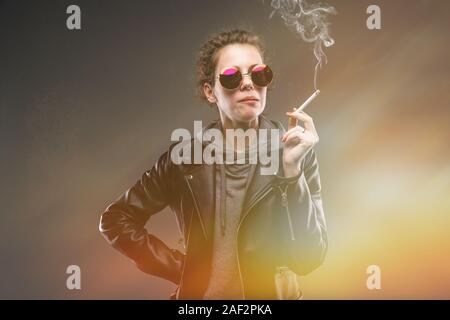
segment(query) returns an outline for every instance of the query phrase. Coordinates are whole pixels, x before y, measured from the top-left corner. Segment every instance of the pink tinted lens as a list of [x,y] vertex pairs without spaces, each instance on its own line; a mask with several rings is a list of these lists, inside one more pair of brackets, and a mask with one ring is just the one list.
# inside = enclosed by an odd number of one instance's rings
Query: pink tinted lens
[[225,70],[224,70],[222,74],[225,75],[233,75],[237,73],[238,71],[238,70],[234,68],[230,68]]
[[252,70],[252,72],[259,72],[264,71],[264,70],[266,67],[266,65],[259,65],[255,66]]

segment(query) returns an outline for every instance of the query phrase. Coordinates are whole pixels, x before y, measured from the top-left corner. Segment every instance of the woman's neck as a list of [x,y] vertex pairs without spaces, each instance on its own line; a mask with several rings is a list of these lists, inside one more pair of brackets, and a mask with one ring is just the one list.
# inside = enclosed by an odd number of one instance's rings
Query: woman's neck
[[[248,122],[243,122],[232,119],[223,114],[220,114],[221,120],[222,128],[225,139],[226,145],[234,145],[234,151],[242,151],[245,149],[239,148],[237,141],[237,136],[231,133],[231,136],[227,135],[227,129],[240,129],[244,130],[244,132],[248,129],[253,129],[257,130],[259,127],[259,116]],[[249,144],[252,145],[255,141],[251,138],[254,136],[250,135],[249,138],[250,139]],[[235,141],[233,143],[233,136]]]
[[249,122],[242,122],[234,120],[227,118],[222,118],[221,121],[223,130],[230,129],[243,129],[244,131],[251,128],[256,129],[258,129],[259,125],[259,121],[257,117]]

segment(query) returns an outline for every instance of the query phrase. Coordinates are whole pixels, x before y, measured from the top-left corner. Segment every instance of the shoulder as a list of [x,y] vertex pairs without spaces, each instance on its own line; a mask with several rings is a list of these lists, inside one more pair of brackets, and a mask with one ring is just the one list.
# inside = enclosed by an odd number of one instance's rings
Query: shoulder
[[163,154],[160,159],[164,162],[166,168],[173,173],[183,174],[187,174],[200,165],[195,163],[195,153],[199,150],[202,156],[203,152],[203,145],[198,140],[194,138],[189,139],[185,139],[178,141],[172,142]]

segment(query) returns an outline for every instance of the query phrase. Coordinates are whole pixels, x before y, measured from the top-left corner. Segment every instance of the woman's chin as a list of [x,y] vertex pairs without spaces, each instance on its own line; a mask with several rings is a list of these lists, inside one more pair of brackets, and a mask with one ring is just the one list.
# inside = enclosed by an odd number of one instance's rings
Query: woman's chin
[[253,107],[246,107],[241,109],[239,113],[239,117],[241,121],[249,122],[255,119],[260,115],[261,111],[259,107],[255,107],[251,106]]
[[258,118],[259,114],[258,112],[247,112],[243,114],[240,114],[239,119],[242,122],[250,122]]

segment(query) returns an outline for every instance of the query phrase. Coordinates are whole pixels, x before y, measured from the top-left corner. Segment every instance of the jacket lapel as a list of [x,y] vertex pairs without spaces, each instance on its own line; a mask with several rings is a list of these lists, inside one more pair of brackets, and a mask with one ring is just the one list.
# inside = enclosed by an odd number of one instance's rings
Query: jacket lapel
[[197,213],[205,239],[208,239],[211,235],[213,229],[215,204],[215,190],[214,165],[205,165],[205,164],[198,167],[194,170],[185,174],[185,178],[194,201],[195,209]]
[[[282,149],[277,150],[279,158],[279,166],[270,174],[264,173],[266,174],[261,174],[261,165],[259,161],[258,162],[255,170],[251,178],[250,176],[251,181],[244,200],[243,209],[243,215],[248,210],[250,205],[257,199],[268,185],[274,180],[276,176],[280,171],[280,167],[282,164]],[[260,128],[265,129],[279,129],[283,131],[283,128],[279,128],[262,115],[260,117]]]

